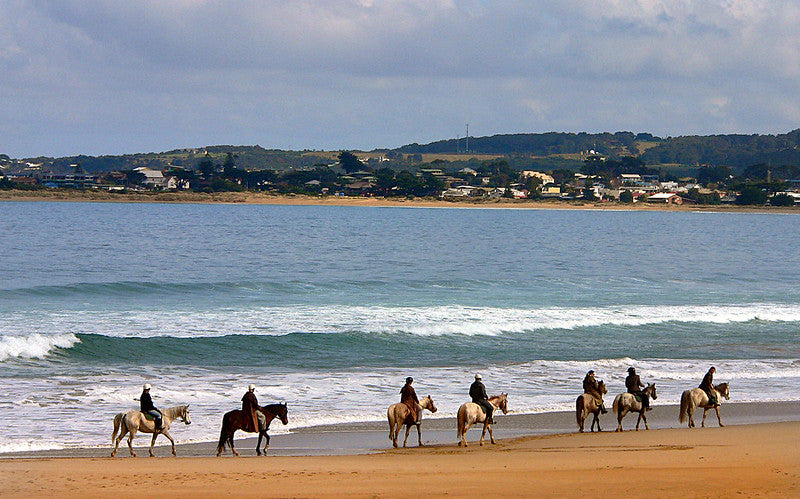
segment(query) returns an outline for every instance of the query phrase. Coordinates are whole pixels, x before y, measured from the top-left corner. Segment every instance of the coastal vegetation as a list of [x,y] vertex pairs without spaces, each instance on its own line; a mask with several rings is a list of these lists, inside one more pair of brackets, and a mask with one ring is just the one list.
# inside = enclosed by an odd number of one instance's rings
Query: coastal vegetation
[[[467,199],[484,198],[549,199],[631,203],[645,200],[708,205],[720,204],[793,206],[800,200],[800,129],[782,135],[723,135],[662,138],[643,132],[514,134],[470,138],[468,152],[466,141],[454,139],[369,151],[286,151],[265,149],[259,146],[220,146],[112,156],[43,157],[19,159],[0,154],[0,189],[104,189],[115,192],[131,191],[260,192],[322,196],[342,196]],[[671,193],[680,197],[659,196],[652,198],[655,193]]]

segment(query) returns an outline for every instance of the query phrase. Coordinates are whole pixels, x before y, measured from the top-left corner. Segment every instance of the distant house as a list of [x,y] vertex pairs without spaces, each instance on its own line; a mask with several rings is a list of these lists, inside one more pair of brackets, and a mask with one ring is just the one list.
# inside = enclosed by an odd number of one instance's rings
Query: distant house
[[155,188],[166,188],[167,184],[166,180],[161,171],[157,170],[153,170],[149,168],[145,167],[138,167],[133,170],[144,175],[145,179],[143,180],[143,184],[148,187]]
[[529,178],[534,177],[540,179],[543,185],[553,183],[555,182],[554,178],[550,175],[541,172],[535,171],[526,170],[521,172],[522,178]]
[[542,197],[547,198],[557,198],[561,196],[561,186],[549,185],[551,186],[546,186],[542,188],[541,193]]
[[684,201],[682,197],[675,193],[655,193],[646,198],[646,202],[651,203],[660,203],[669,204],[682,205]]
[[477,188],[472,186],[460,186],[456,187],[452,187],[446,190],[441,193],[440,197],[445,198],[457,198],[470,197]]

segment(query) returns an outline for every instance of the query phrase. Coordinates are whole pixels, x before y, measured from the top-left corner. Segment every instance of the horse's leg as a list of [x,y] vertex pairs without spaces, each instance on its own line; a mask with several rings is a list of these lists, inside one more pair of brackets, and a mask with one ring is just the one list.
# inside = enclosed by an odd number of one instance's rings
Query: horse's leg
[[694,428],[695,424],[693,418],[693,414],[695,407],[693,406],[693,402],[690,402],[687,409],[688,419],[688,424],[689,428]]
[[721,423],[720,415],[719,410],[719,405],[717,405],[716,407],[715,405],[716,416],[717,414],[718,422],[720,427],[724,427],[725,425]]
[[132,457],[137,457],[137,455],[134,451],[132,446],[132,442],[135,435],[136,431],[135,429],[128,428],[129,432],[128,444],[130,452]]
[[119,444],[127,432],[128,432],[127,427],[123,421],[123,423],[121,427],[119,436],[115,439],[115,445],[113,450],[111,454],[111,457],[115,457],[116,454],[118,449]]
[[487,426],[490,437],[490,441],[492,444],[496,444],[496,442],[494,438],[493,439],[492,424],[488,425]]
[[617,416],[618,418],[618,426],[616,430],[614,431],[619,432],[620,432],[624,431],[622,425],[622,421],[624,417],[627,413],[627,409],[624,409],[620,408]]
[[642,418],[644,414],[644,412],[643,410],[639,412],[639,416],[638,416],[636,425],[635,430],[636,431],[640,430],[639,429],[640,422],[642,421]]
[[397,422],[393,428],[392,431],[392,435],[393,447],[395,448],[399,447],[398,443],[398,439],[399,433],[401,429],[401,423]]
[[463,446],[466,447],[468,446],[468,443],[466,439],[466,435],[467,433],[474,423],[475,422],[469,422],[469,420],[468,419],[464,426],[464,430],[462,434],[462,438]]
[[701,427],[705,428],[705,422],[708,410],[709,410],[708,407],[704,407],[703,418],[702,417]]
[[265,456],[270,443],[270,437],[265,429],[264,433],[265,439],[265,444],[263,450]]
[[156,441],[157,437],[159,433],[154,431],[153,436],[151,442],[151,447],[150,445],[149,453],[150,457],[155,457],[153,451],[154,445]]
[[173,456],[177,456],[176,452],[175,443],[173,438],[167,429],[161,431],[161,434],[165,435],[170,441],[171,443]]
[[649,430],[649,426],[648,425],[646,416],[645,411],[642,411],[641,416],[643,420],[645,426],[645,430]]
[[407,445],[407,441],[409,434],[411,425],[406,425],[406,428],[404,442],[403,446],[405,449]]
[[421,441],[421,424],[417,424],[414,426],[416,426],[418,433],[418,446],[424,446]]
[[229,439],[229,443],[231,450],[234,455],[238,457],[239,453],[235,450],[234,445],[234,437],[235,429],[230,435]]

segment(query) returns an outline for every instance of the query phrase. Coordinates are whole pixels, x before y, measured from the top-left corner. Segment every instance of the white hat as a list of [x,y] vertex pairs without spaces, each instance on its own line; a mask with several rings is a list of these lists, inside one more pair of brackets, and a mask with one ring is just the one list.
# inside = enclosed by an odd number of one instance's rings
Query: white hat
[[249,392],[250,391],[254,391],[256,387],[254,384],[250,384],[248,387]]
[[143,386],[144,391],[145,390],[149,390],[151,389],[151,385],[149,383],[145,383]]
[[476,373],[475,375],[475,379],[477,380],[481,380],[482,378],[481,374],[480,373]]

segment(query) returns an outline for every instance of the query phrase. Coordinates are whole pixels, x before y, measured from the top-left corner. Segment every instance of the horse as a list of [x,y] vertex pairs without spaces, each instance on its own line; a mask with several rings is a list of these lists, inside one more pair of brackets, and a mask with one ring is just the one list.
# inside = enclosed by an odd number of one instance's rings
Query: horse
[[[224,414],[222,424],[217,450],[217,456],[221,455],[227,443],[235,457],[240,454],[235,450],[233,436],[236,430],[240,430],[248,432],[256,432],[251,430],[247,429],[253,423],[250,415],[241,410],[237,409]],[[266,454],[270,441],[270,437],[267,433],[270,423],[275,417],[279,418],[283,425],[288,424],[287,407],[287,403],[279,403],[277,404],[270,404],[261,408],[263,413],[266,418],[266,426],[264,430],[258,432],[259,436],[256,447],[256,452],[259,456],[263,455],[260,449],[262,438],[265,438],[264,454]]]
[[696,388],[682,392],[681,400],[679,420],[682,424],[686,420],[688,415],[688,427],[691,428],[695,427],[693,416],[694,409],[701,406],[704,410],[701,427],[705,427],[705,422],[707,413],[712,407],[715,409],[720,428],[726,426],[721,423],[719,408],[722,398],[729,400],[729,383],[725,383],[721,383],[715,386],[715,390],[717,394],[717,404],[713,406],[709,406],[709,398],[706,392],[700,388]]
[[[458,442],[458,446],[468,446],[465,436],[466,432],[470,429],[473,424],[484,422],[480,440],[480,445],[484,445],[484,437],[488,428],[490,439],[492,444],[496,443],[493,437],[491,425],[487,423],[484,408],[478,404],[471,402],[467,402],[460,406],[457,415],[458,426],[457,430]],[[491,397],[488,399],[496,411],[499,408],[504,414],[508,414],[507,399],[507,393],[501,393],[500,395]]]
[[598,390],[601,395],[601,399],[599,405],[594,396],[588,393],[581,394],[576,400],[576,418],[580,433],[584,432],[584,423],[589,414],[593,414],[593,419],[590,427],[590,431],[594,432],[594,426],[597,424],[598,432],[602,431],[600,427],[599,419],[600,405],[602,405],[602,395],[608,393],[603,380],[598,381]]
[[[421,424],[415,422],[411,419],[411,411],[405,403],[395,403],[388,408],[387,415],[389,426],[389,437],[392,442],[394,447],[398,447],[397,439],[402,426],[406,425],[406,431],[403,446],[405,449],[411,425],[416,425],[418,432],[418,446],[424,446],[421,442]],[[422,418],[422,409],[426,409],[433,413],[437,412],[437,409],[432,398],[429,394],[418,402],[421,408],[420,413],[420,423]]]
[[[132,458],[137,456],[132,447],[132,441],[137,431],[153,434],[149,451],[150,457],[154,457],[153,448],[159,434],[165,435],[171,442],[173,456],[176,456],[175,442],[169,431],[171,424],[174,420],[179,419],[187,425],[192,424],[187,404],[168,408],[161,411],[163,429],[156,431],[154,421],[148,420],[142,412],[135,410],[118,413],[114,418],[114,429],[112,435],[112,444],[114,448],[110,456],[115,457],[120,442],[127,432],[129,434],[128,445]],[[121,429],[118,438],[116,433]]]
[[[639,416],[637,420],[636,431],[638,431],[640,422],[644,420],[645,429],[649,431],[643,403],[637,400],[634,394],[625,392],[616,396],[613,402],[613,412],[617,414],[618,426],[615,431],[619,432],[623,432],[622,424],[622,420],[628,412],[638,412]],[[647,387],[642,391],[646,394],[653,400],[657,399],[656,387],[655,383],[651,384],[648,383]]]

